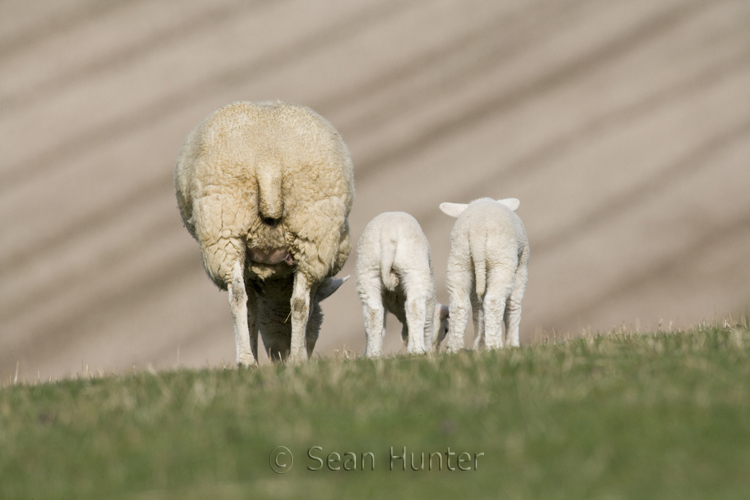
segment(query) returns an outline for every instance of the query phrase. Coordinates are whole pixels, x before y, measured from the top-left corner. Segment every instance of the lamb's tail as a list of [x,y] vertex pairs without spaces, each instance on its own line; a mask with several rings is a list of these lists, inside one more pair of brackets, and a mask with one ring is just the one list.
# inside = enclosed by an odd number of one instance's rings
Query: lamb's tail
[[262,218],[276,220],[281,219],[283,212],[283,203],[281,185],[281,169],[270,165],[258,167],[257,176],[259,200],[259,211]]
[[486,287],[486,241],[473,241],[472,234],[471,232],[469,235],[471,253],[474,265],[475,281],[475,289],[477,297],[481,298],[484,295]]
[[396,248],[396,243],[388,238],[383,238],[381,241],[381,279],[386,289],[390,291],[394,291],[398,284],[398,276],[394,273],[392,269],[395,258]]

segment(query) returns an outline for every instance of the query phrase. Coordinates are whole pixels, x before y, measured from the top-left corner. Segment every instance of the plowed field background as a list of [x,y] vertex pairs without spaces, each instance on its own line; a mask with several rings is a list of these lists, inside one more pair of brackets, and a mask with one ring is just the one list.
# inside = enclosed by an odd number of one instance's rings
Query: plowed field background
[[[218,291],[203,272],[197,245],[183,228],[173,195],[172,168],[185,135],[210,111],[231,101],[278,99],[312,106],[338,129],[353,154],[357,192],[350,221],[355,240],[370,219],[382,211],[404,210],[417,217],[431,243],[440,300],[447,302],[444,278],[452,220],[437,210],[441,201],[465,202],[482,196],[519,198],[531,248],[530,279],[523,310],[522,343],[622,325],[667,329],[739,313],[750,303],[750,3],[745,0],[608,2],[580,0],[493,1],[257,0],[122,0],[114,3],[90,0],[5,0],[0,3],[0,376],[31,379],[63,376],[84,371],[122,372],[133,368],[234,364],[234,341],[226,293]],[[365,330],[353,279],[323,304],[326,316],[316,352],[324,354],[343,347],[363,352]],[[401,350],[396,319],[390,316],[389,353]],[[353,253],[343,273],[353,272]]]

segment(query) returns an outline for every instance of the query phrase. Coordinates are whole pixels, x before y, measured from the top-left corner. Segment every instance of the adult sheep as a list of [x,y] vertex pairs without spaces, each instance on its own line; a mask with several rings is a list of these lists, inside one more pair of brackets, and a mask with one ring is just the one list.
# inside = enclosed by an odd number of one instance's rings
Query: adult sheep
[[175,184],[180,213],[189,233],[199,242],[204,268],[219,289],[228,290],[235,335],[237,364],[249,366],[257,363],[257,339],[259,329],[269,356],[275,360],[301,361],[311,355],[322,319],[319,302],[336,290],[343,281],[332,278],[343,266],[351,250],[348,221],[354,195],[352,162],[348,150],[335,128],[308,107],[275,102],[237,102],[215,110],[189,134],[180,152],[175,168]]
[[502,323],[505,323],[507,342],[510,346],[519,346],[519,327],[521,316],[521,303],[528,279],[529,244],[523,223],[515,212],[521,203],[515,198],[496,200],[483,197],[468,204],[442,203],[439,208],[446,214],[458,218],[452,229],[446,279],[446,283],[450,296],[450,322],[447,345],[448,351],[455,352],[463,347],[465,330],[468,322],[468,310],[472,308],[475,328],[475,349],[485,346],[489,349],[504,347]]

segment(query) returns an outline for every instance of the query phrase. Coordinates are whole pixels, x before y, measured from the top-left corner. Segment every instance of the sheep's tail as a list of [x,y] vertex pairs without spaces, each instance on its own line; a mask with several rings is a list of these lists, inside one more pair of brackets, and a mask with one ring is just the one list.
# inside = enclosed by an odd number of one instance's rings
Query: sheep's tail
[[469,235],[470,251],[474,262],[475,282],[475,289],[477,297],[481,298],[484,295],[486,287],[486,241],[473,241],[472,234],[471,232]]
[[398,284],[398,277],[392,270],[393,264],[395,259],[396,247],[396,243],[388,238],[381,239],[381,279],[386,289],[394,292]]
[[257,177],[259,196],[259,210],[261,217],[268,219],[276,220],[281,219],[283,212],[283,203],[281,187],[281,169],[268,165],[258,167]]

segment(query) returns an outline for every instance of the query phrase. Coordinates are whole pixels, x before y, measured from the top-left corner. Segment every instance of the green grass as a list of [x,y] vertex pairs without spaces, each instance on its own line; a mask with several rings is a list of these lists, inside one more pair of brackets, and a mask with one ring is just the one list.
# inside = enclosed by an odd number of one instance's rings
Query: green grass
[[[253,370],[191,370],[65,381],[49,384],[7,386],[0,390],[0,499],[135,499],[358,498],[729,499],[750,497],[750,332],[747,327],[729,326],[666,334],[614,334],[504,351],[383,359],[324,359],[301,366],[271,366]],[[313,453],[324,458],[333,451],[350,460],[370,451],[375,457],[375,469],[350,471],[308,470],[321,464],[306,455],[314,445],[323,448]],[[448,471],[445,456],[448,447],[456,453],[480,454],[475,471]],[[269,464],[269,453],[282,444],[293,452],[294,464],[287,474],[275,474]],[[443,471],[411,471],[411,452],[419,465],[421,453],[442,452]],[[400,459],[389,471],[390,446],[400,455],[407,448],[406,472]]]

